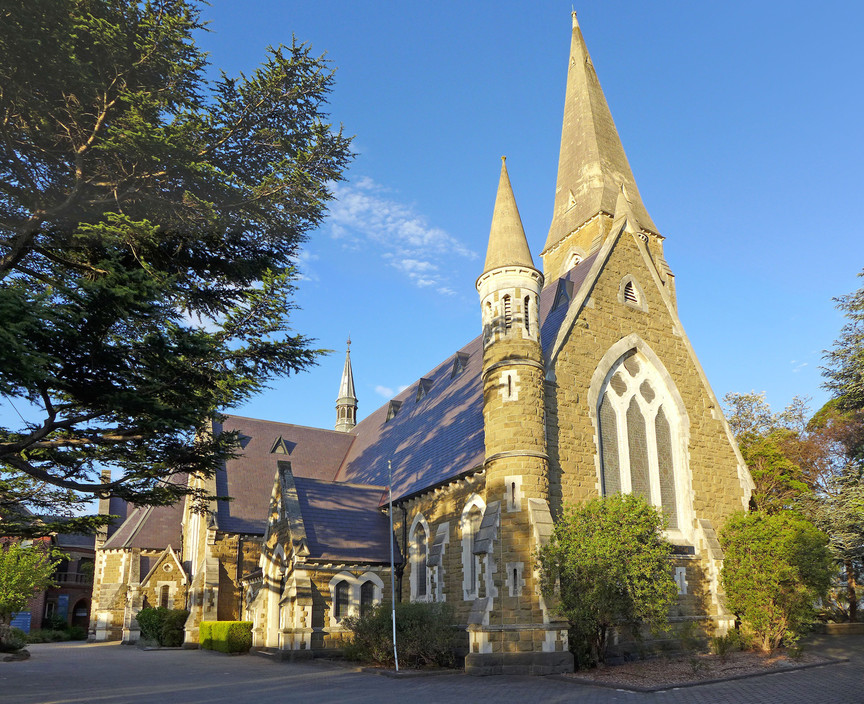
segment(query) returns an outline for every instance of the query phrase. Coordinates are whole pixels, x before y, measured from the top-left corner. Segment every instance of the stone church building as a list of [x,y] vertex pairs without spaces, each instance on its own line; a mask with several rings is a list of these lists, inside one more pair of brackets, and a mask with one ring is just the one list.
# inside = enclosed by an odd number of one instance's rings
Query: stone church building
[[711,632],[729,627],[718,580],[722,557],[716,533],[728,515],[747,506],[753,484],[720,407],[677,315],[675,279],[664,257],[664,240],[642,201],[574,14],[554,211],[545,246],[536,259],[529,249],[506,168],[502,162],[485,263],[476,283],[482,317],[481,334],[358,424],[349,346],[337,402],[335,431],[228,415],[213,431],[238,430],[243,452],[203,488],[232,501],[214,501],[208,516],[182,507],[132,509],[124,524],[98,549],[91,627],[95,639],[137,639],[136,612],[145,604],[190,608],[186,642],[196,642],[200,620],[252,619],[256,645],[301,654],[339,647],[346,635],[342,620],[390,597],[390,534],[387,502],[391,468],[398,599],[448,602],[465,634],[467,671],[545,673],[572,669],[566,628],[540,596],[533,555],[547,539],[564,504],[619,492],[639,493],[665,513],[679,595],[671,620],[696,620]]

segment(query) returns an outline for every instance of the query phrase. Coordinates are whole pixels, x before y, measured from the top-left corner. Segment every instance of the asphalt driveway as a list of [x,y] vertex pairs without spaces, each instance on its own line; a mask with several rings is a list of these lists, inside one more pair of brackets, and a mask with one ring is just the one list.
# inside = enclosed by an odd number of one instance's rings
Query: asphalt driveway
[[207,651],[189,650],[143,651],[133,647],[110,644],[67,643],[30,645],[32,656],[27,662],[0,663],[0,704],[175,704],[250,704],[303,702],[318,704],[388,703],[421,704],[428,702],[462,704],[501,703],[617,702],[789,704],[864,704],[864,636],[836,636],[816,638],[809,647],[834,657],[849,658],[849,662],[644,695],[544,678],[501,676],[478,678],[458,674],[406,679],[392,679],[318,661],[301,663],[272,662],[257,656],[228,656]]

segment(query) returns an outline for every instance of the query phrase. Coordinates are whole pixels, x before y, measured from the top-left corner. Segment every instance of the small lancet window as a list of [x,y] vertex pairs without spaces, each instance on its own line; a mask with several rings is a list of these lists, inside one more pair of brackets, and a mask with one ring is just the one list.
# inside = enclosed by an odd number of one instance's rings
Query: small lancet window
[[523,311],[524,325],[526,333],[530,334],[530,296],[525,296],[523,303]]
[[512,317],[511,298],[509,295],[505,295],[503,299],[504,317],[504,326],[506,330],[511,329],[512,323]]
[[363,617],[367,615],[371,610],[374,604],[375,594],[375,585],[370,579],[361,585],[360,596],[360,616]]
[[160,590],[159,605],[163,608],[169,608],[169,585],[163,585]]
[[333,601],[334,617],[336,621],[341,621],[348,613],[350,593],[350,585],[345,579],[336,584],[333,596]]
[[416,595],[419,597],[426,597],[426,591],[427,557],[426,534],[422,524],[417,524],[414,535],[415,545],[413,567],[416,571]]

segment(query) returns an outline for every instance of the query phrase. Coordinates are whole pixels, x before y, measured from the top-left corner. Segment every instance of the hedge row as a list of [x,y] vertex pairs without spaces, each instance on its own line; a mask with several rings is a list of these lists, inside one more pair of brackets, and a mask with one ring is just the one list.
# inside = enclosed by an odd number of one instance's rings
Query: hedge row
[[199,628],[199,637],[200,647],[226,653],[243,653],[248,652],[252,644],[252,621],[201,621]]
[[144,607],[137,613],[137,619],[140,629],[142,640],[152,642],[156,641],[160,647],[178,647],[183,644],[185,635],[184,629],[185,623],[189,615],[189,611],[182,609],[170,609],[163,607],[154,608],[150,607]]

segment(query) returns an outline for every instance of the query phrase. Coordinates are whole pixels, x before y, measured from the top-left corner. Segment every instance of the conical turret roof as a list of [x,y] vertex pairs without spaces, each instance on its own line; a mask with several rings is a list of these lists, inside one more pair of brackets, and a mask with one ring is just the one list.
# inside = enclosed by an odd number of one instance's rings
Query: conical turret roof
[[345,399],[352,399],[356,402],[356,397],[353,377],[353,373],[350,356],[350,347],[351,341],[349,336],[347,344],[346,356],[340,385],[339,394],[337,401],[341,401]]
[[502,163],[499,184],[494,209],[484,269],[484,273],[499,267],[516,265],[534,267],[533,260],[528,245],[506,167],[506,157],[502,157]]
[[641,199],[629,164],[574,12],[572,35],[553,218],[544,251],[552,247],[574,230],[600,212],[614,214],[619,193],[624,184],[634,214],[644,229],[657,233],[656,228]]

